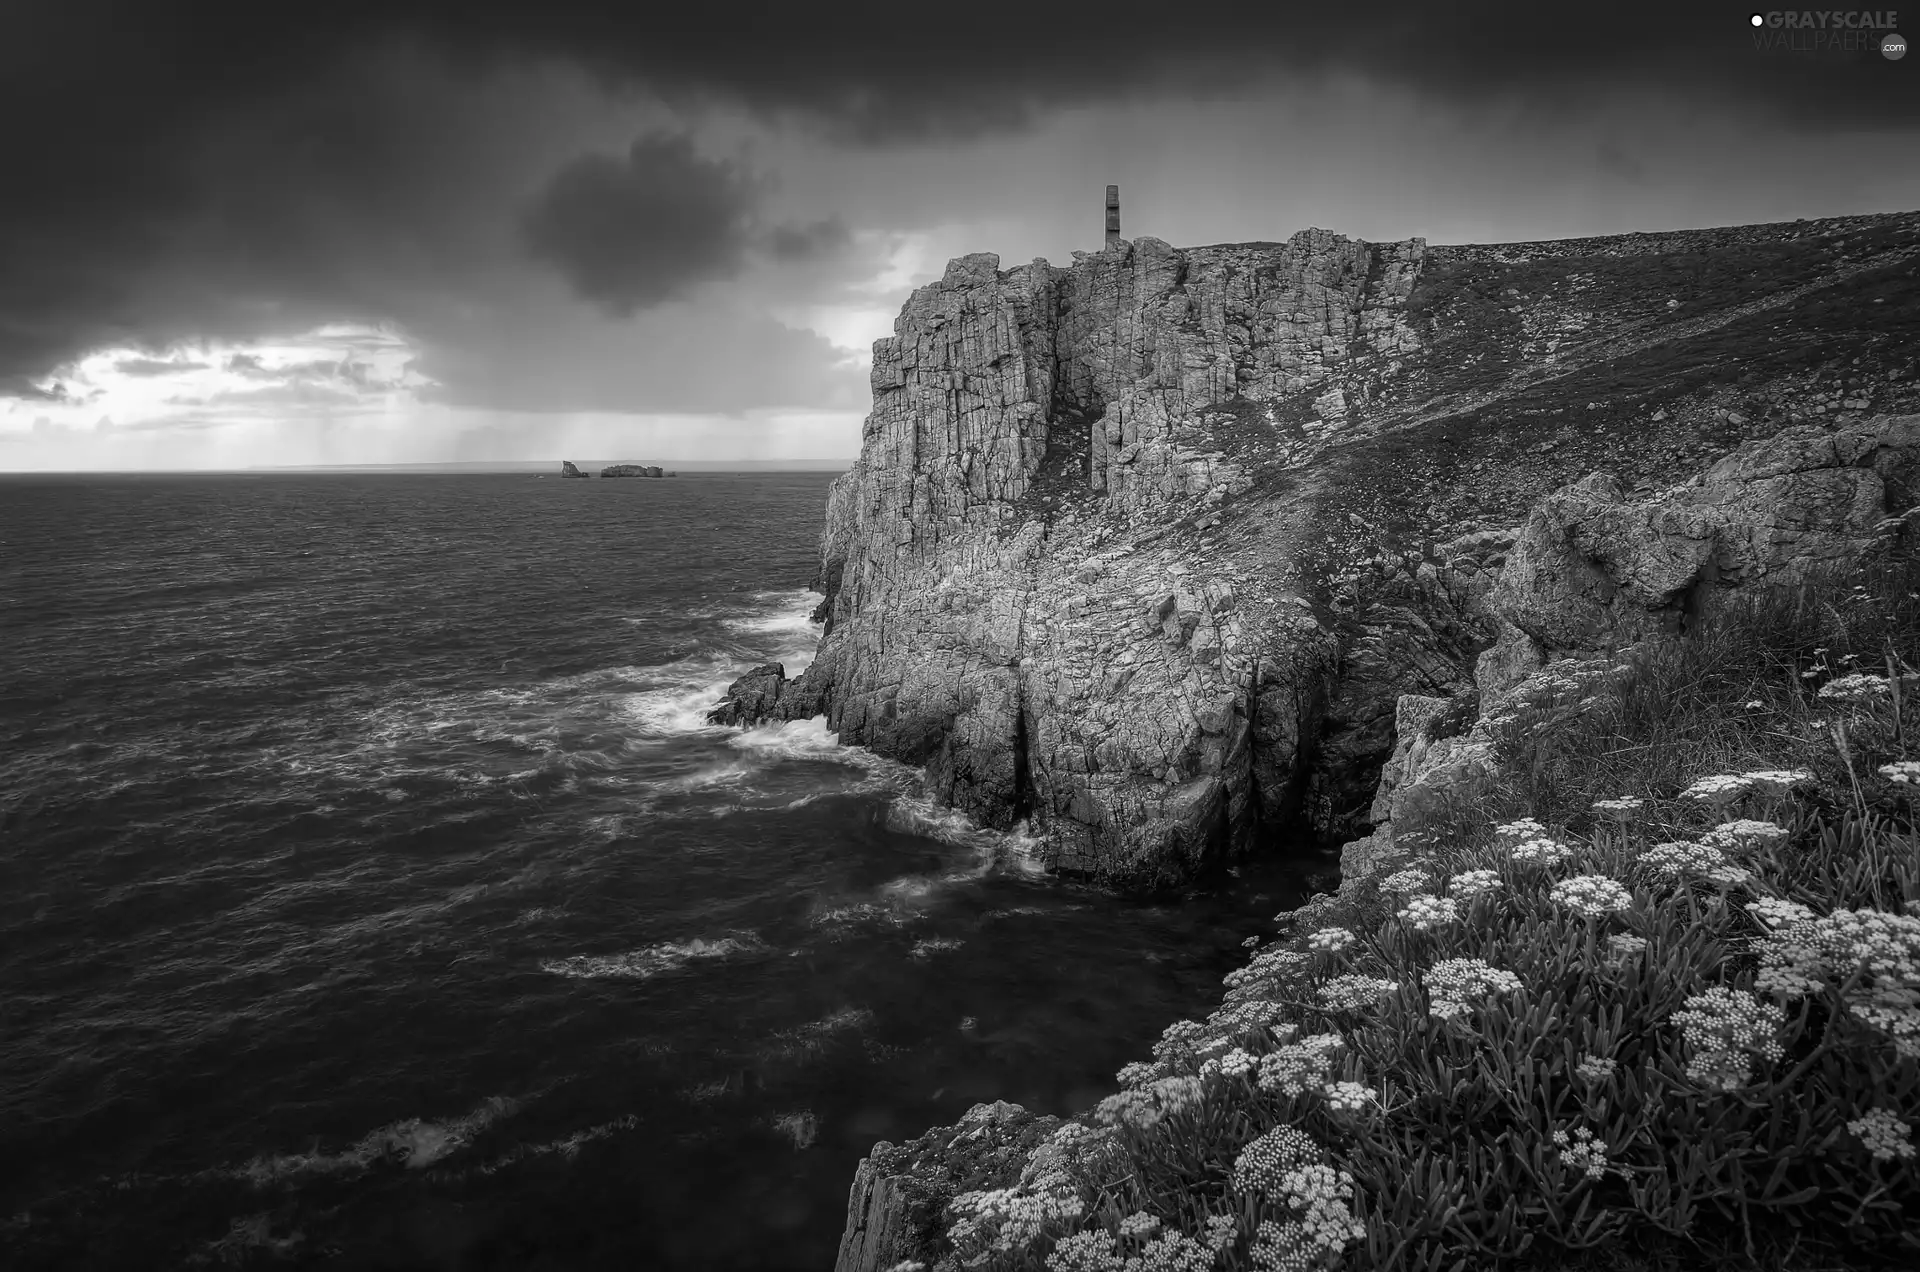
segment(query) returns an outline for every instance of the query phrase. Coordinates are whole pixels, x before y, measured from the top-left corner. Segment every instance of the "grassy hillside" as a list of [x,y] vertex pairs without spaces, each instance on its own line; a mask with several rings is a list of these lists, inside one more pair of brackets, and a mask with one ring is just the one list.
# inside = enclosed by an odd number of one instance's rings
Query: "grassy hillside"
[[1503,778],[1491,795],[1445,811],[1405,856],[1345,895],[1287,917],[1284,937],[1249,936],[1254,953],[1208,1020],[1175,1023],[1106,1101],[1037,1144],[1009,1186],[961,1194],[946,1209],[946,1266],[1132,1272],[1196,1269],[1853,1269],[1912,1267],[1920,1257],[1920,1182],[1911,1130],[1920,1106],[1920,563],[1906,555],[1866,573],[1752,601],[1678,643],[1626,650],[1591,663],[1559,663],[1498,704],[1490,718]]

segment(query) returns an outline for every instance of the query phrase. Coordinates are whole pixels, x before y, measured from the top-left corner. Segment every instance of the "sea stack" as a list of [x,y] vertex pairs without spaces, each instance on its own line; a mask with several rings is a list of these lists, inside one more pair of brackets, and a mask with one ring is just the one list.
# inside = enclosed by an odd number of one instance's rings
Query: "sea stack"
[[659,478],[664,475],[662,467],[636,464],[616,464],[604,468],[599,475],[603,478],[630,477],[642,477]]
[[570,461],[563,461],[561,477],[568,478],[588,479],[589,474],[580,470]]

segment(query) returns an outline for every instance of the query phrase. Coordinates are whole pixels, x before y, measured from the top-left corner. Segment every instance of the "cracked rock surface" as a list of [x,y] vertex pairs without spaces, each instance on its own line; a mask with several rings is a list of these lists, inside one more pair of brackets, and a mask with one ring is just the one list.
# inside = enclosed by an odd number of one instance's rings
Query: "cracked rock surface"
[[[1843,552],[1914,485],[1901,440],[1868,440],[1875,414],[1920,409],[1911,361],[1920,219],[1911,215],[1492,247],[1365,242],[1311,229],[1282,242],[1177,249],[1144,236],[1057,268],[1042,260],[1004,270],[990,253],[961,257],[909,299],[875,357],[860,460],[831,487],[817,580],[825,633],[815,661],[795,680],[769,665],[744,677],[713,717],[724,724],[823,716],[842,740],[924,768],[935,793],[990,828],[1028,824],[1048,868],[1124,888],[1164,887],[1282,835],[1351,839],[1389,821],[1377,779],[1419,724],[1399,706],[1409,696],[1464,706],[1567,651],[1677,622],[1717,588]],[[1841,336],[1827,329],[1853,291],[1876,294]],[[1756,291],[1750,254],[1763,251],[1784,285]],[[1406,786],[1433,751],[1399,757],[1394,784]],[[1659,487],[1711,465],[1697,486]],[[1675,275],[1670,255],[1708,262]]]

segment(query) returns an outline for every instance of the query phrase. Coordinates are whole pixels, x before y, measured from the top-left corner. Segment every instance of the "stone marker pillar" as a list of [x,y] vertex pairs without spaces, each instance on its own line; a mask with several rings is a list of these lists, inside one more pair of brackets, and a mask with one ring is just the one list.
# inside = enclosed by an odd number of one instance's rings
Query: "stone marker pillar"
[[1105,222],[1105,245],[1110,246],[1120,240],[1119,197],[1119,187],[1115,184],[1109,184],[1106,191]]

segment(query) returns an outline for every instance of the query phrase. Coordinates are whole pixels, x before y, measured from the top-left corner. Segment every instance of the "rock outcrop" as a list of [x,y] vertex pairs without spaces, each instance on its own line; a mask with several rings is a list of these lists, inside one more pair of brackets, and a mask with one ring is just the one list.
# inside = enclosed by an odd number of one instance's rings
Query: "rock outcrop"
[[638,477],[660,478],[665,474],[660,466],[632,464],[618,464],[604,467],[600,473],[601,478]]
[[576,467],[571,461],[563,461],[561,477],[568,478],[587,479],[591,475]]
[[1016,1182],[1031,1151],[1062,1122],[1058,1117],[1034,1115],[1015,1103],[974,1104],[955,1126],[937,1128],[899,1146],[881,1140],[858,1166],[834,1272],[888,1272],[902,1262],[917,1261],[930,1268],[944,1251],[944,1208],[961,1192],[1009,1186]]
[[[1769,530],[1742,548],[1697,529],[1712,550],[1640,560],[1605,582],[1574,560],[1595,542],[1649,531],[1623,509],[1635,499],[1797,419],[1826,432],[1889,409],[1918,409],[1911,364],[1920,219],[1911,215],[1497,247],[1370,244],[1313,229],[1279,242],[1182,249],[1145,237],[1055,268],[1043,261],[1003,271],[992,255],[962,256],[906,303],[891,338],[877,341],[861,460],[832,486],[817,579],[827,631],[813,665],[795,681],[757,668],[714,716],[729,723],[823,715],[842,739],[925,768],[935,792],[990,827],[1029,822],[1052,869],[1130,888],[1172,884],[1215,861],[1305,828],[1337,842],[1380,824],[1376,778],[1426,707],[1401,720],[1403,697],[1469,702],[1482,672],[1506,679],[1620,621],[1615,595],[1661,597],[1646,613],[1685,616],[1694,572],[1760,571]],[[1532,502],[1598,470],[1613,473],[1558,496],[1577,543],[1510,529]],[[1567,617],[1552,620],[1489,585],[1507,574],[1568,591]],[[1720,514],[1671,502],[1654,519]],[[1869,497],[1826,477],[1834,502]],[[1401,756],[1401,776],[1445,756]]]
[[1462,710],[1468,700],[1405,695],[1397,700],[1394,749],[1380,777],[1369,835],[1342,848],[1342,886],[1355,882],[1395,850],[1395,838],[1418,830],[1449,801],[1471,800],[1476,786],[1496,776],[1486,722],[1534,687],[1548,669],[1604,675],[1617,651],[1679,636],[1747,592],[1798,586],[1814,575],[1844,573],[1904,544],[1920,543],[1920,415],[1905,415],[1830,431],[1808,425],[1791,426],[1770,439],[1743,445],[1687,482],[1633,501],[1610,474],[1596,473],[1556,491],[1531,510],[1484,601],[1500,632],[1476,662],[1478,712]]

